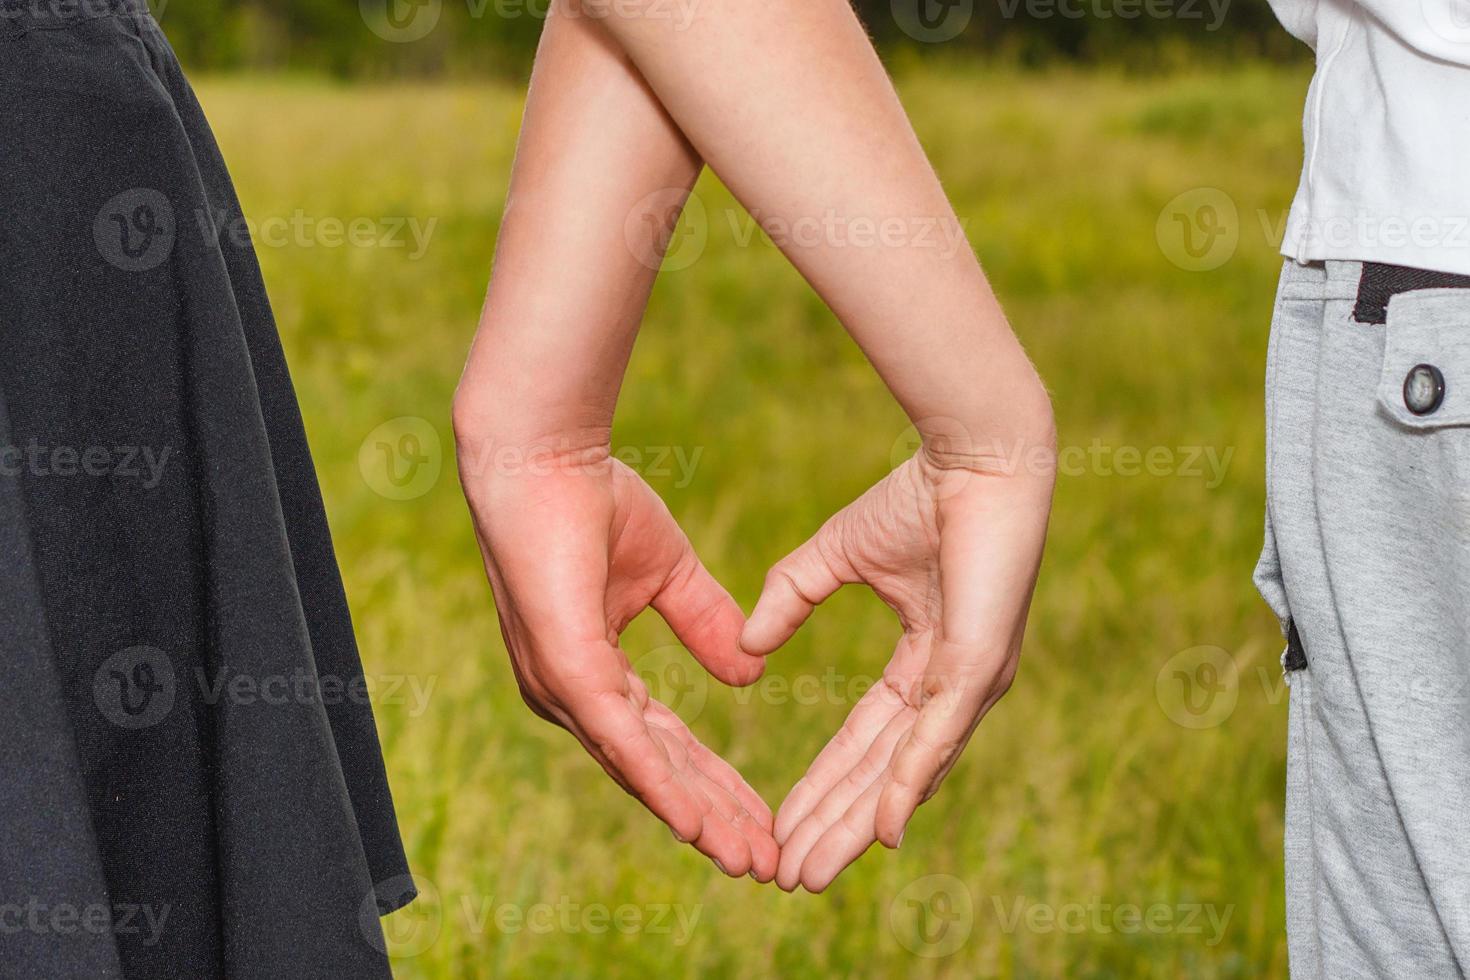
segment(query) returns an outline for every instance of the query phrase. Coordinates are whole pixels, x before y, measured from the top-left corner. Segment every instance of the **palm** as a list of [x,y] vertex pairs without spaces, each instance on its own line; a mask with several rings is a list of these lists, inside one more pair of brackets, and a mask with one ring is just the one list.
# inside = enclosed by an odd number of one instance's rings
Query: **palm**
[[776,567],[745,633],[745,649],[766,654],[781,644],[819,603],[843,583],[866,582],[897,614],[904,630],[881,681],[863,697],[784,802],[774,827],[782,849],[777,881],[783,887],[819,891],[877,840],[896,846],[914,809],[933,794],[988,708],[1003,694],[1013,677],[1046,522],[1050,483],[938,468],[921,453],[833,518],[810,542]]
[[744,618],[736,604],[700,564],[689,543],[658,496],[627,466],[604,457],[534,469],[467,486],[507,646],[524,699],[539,715],[569,730],[617,782],[732,876],[753,872],[764,881],[774,875],[776,860],[770,810],[729,765],[700,742],[670,709],[651,697],[618,644],[619,635],[636,615],[652,604],[691,651],[718,679],[742,685],[759,678],[763,664],[737,649]]

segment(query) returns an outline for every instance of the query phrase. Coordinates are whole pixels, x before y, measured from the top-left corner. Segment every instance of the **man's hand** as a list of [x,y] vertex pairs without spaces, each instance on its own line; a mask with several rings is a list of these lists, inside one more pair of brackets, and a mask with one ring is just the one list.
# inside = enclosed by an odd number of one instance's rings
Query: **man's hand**
[[669,708],[653,699],[618,644],[619,634],[638,613],[652,605],[699,661],[718,679],[737,686],[753,683],[762,674],[764,662],[737,647],[745,616],[731,597],[704,568],[663,502],[632,470],[609,456],[605,445],[578,451],[526,450],[515,467],[487,474],[479,461],[514,458],[491,450],[477,452],[471,434],[459,431],[461,469],[506,643],[524,700],[538,715],[570,731],[615,780],[670,826],[675,836],[710,857],[727,874],[771,881],[779,859],[770,809],[730,765],[701,743]]
[[[817,605],[846,583],[866,582],[898,615],[904,631],[883,678],[860,701],[781,806],[774,830],[782,852],[776,880],[782,889],[820,892],[877,840],[896,848],[915,809],[935,792],[985,713],[1007,690],[1015,674],[1025,621],[1042,553],[1054,475],[1051,466],[1040,472],[1002,473],[982,460],[958,459],[924,449],[825,524],[813,538],[774,567],[740,642],[746,652],[768,655],[788,639]],[[1042,459],[1051,457],[1054,437],[1042,439]]]

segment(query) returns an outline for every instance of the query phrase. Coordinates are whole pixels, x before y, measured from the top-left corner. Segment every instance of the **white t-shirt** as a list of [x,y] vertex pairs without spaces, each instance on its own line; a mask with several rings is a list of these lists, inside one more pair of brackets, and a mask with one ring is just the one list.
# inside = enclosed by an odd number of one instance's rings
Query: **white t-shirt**
[[1304,123],[1305,155],[1303,174],[1283,238],[1282,253],[1304,262],[1330,259],[1374,261],[1470,275],[1470,0],[1270,0],[1277,17],[1291,33],[1311,46],[1317,54],[1317,69],[1308,94]]

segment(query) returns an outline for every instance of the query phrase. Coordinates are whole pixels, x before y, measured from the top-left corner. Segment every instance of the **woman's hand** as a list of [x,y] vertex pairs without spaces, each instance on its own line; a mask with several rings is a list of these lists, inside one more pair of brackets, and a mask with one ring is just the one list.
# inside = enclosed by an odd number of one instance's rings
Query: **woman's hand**
[[[704,667],[725,683],[746,685],[760,678],[764,662],[737,647],[745,615],[703,566],[662,500],[634,471],[610,457],[606,448],[506,451],[476,443],[462,425],[458,433],[462,475],[509,653],[524,700],[537,715],[570,731],[615,780],[670,826],[675,836],[710,857],[726,874],[770,881],[778,865],[770,809],[730,765],[701,743],[669,708],[653,699],[618,644],[619,634],[638,613],[652,605]],[[493,458],[518,462],[489,474],[476,462]]]
[[[1016,671],[1024,626],[1039,566],[1050,507],[1055,467],[1005,473],[1001,461],[950,456],[923,450],[826,523],[813,538],[774,567],[742,636],[741,647],[752,654],[769,654],[786,641],[818,605],[845,583],[866,582],[896,613],[904,630],[881,681],[864,696],[782,805],[774,829],[782,853],[776,880],[781,888],[821,891],[876,840],[896,848],[915,809],[935,792],[984,715],[1009,688]],[[1039,455],[1023,451],[1006,459],[1054,459],[1054,437],[1047,428]]]

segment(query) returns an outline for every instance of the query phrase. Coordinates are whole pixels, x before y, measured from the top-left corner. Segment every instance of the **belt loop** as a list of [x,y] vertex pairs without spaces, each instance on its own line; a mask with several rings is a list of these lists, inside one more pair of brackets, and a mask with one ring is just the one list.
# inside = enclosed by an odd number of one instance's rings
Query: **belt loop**
[[1402,293],[1435,288],[1470,288],[1470,276],[1447,273],[1370,262],[1364,263],[1354,313],[1354,321],[1368,325],[1383,325],[1387,323],[1388,306],[1393,297]]
[[1289,623],[1287,637],[1288,645],[1282,660],[1283,669],[1287,672],[1302,670],[1308,667],[1306,652],[1294,620]]

